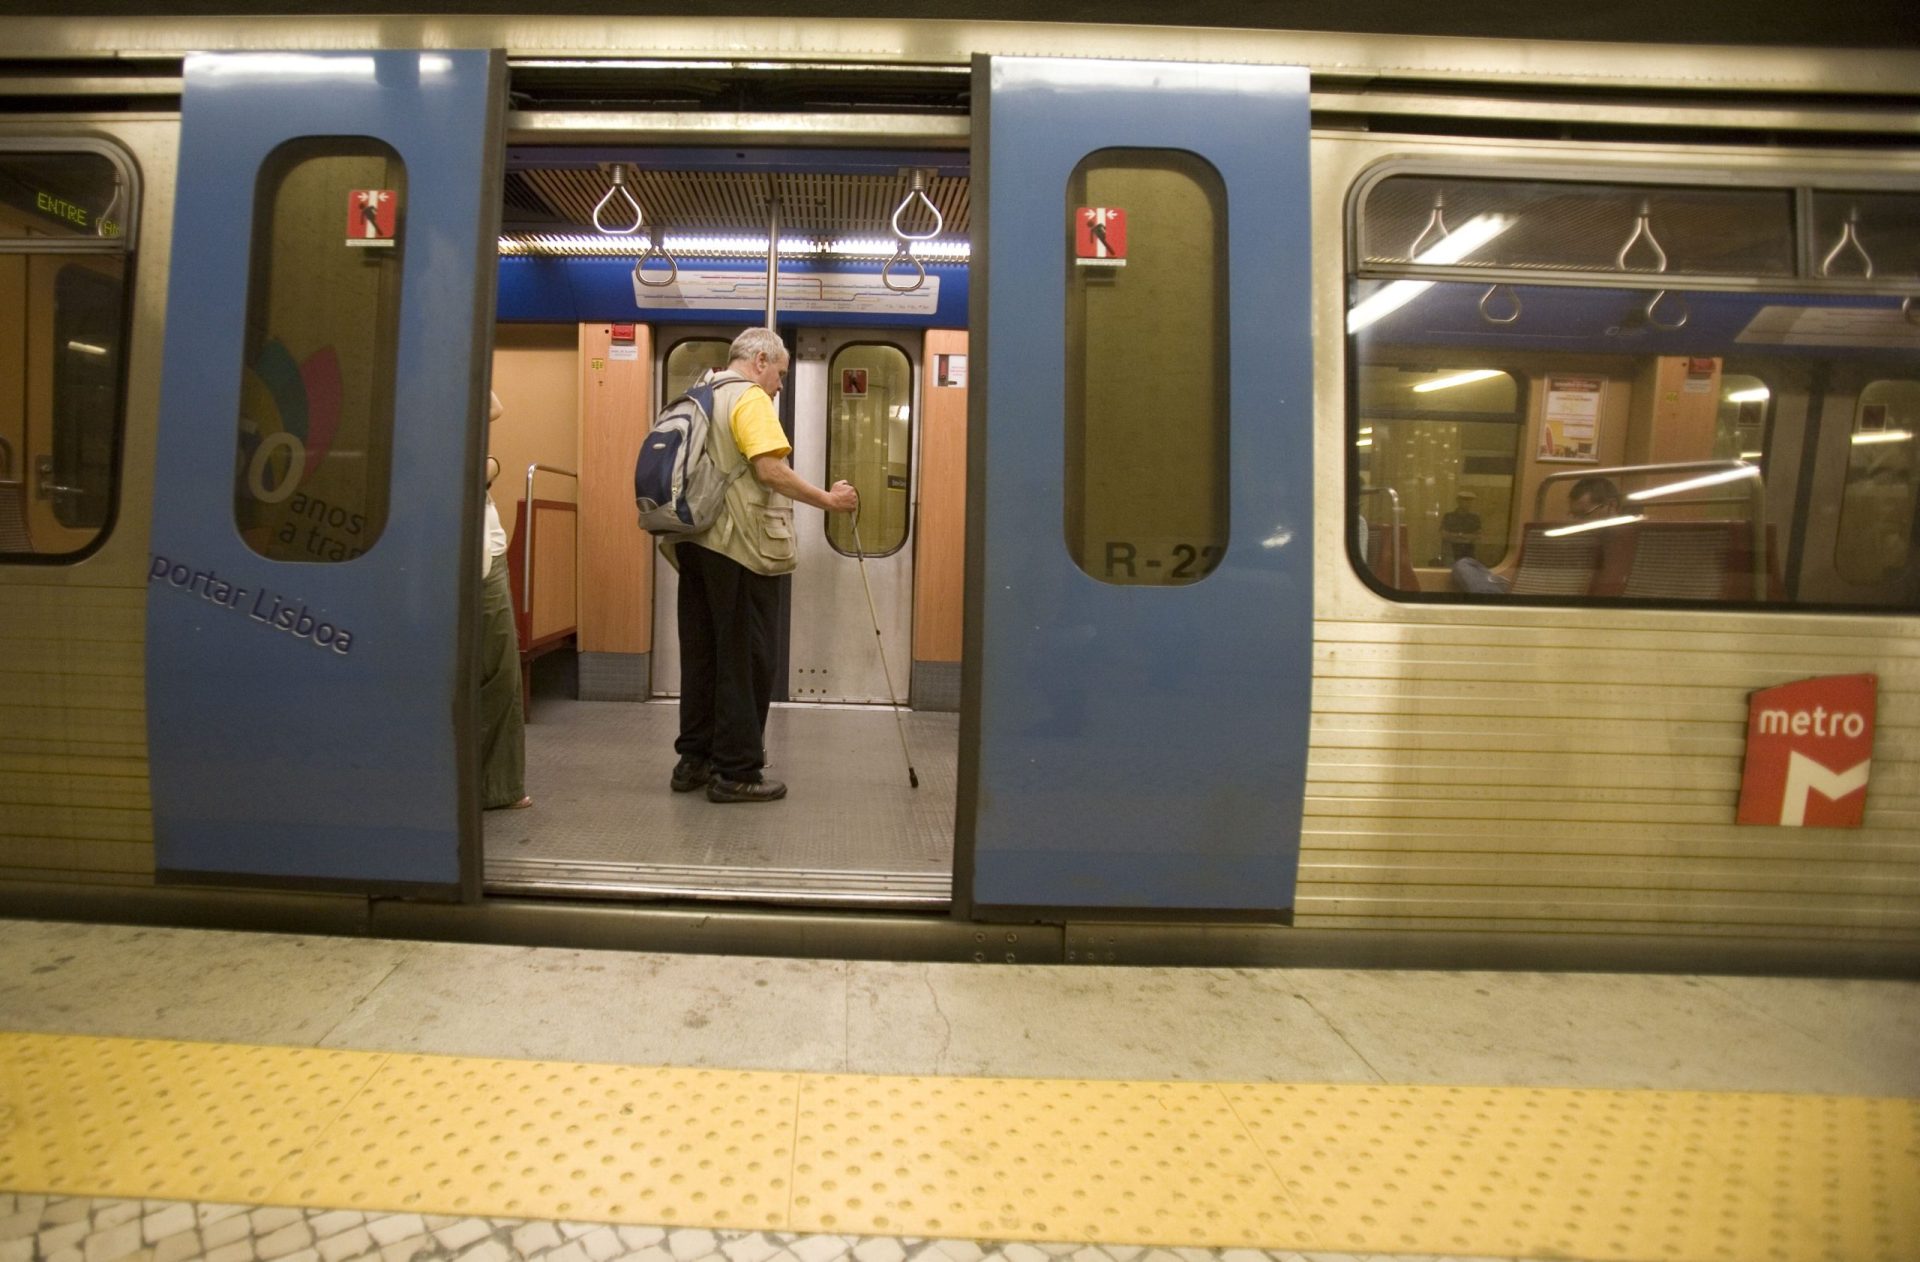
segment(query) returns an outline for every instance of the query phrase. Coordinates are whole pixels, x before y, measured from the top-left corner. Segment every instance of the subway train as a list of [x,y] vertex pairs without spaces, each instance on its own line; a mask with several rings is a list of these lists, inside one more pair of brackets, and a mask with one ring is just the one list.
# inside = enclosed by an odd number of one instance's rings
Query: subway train
[[[1920,53],[1015,22],[339,16],[0,18],[0,303],[0,911],[14,915],[671,949],[997,961],[1410,964],[1915,973],[1920,954]],[[776,402],[801,476],[860,490],[858,517],[798,509],[765,755],[793,791],[784,803],[724,806],[668,791],[679,686],[676,578],[634,519],[634,456],[655,415],[757,325],[782,333],[792,369]],[[476,709],[485,497],[508,524],[531,809],[482,811]]]

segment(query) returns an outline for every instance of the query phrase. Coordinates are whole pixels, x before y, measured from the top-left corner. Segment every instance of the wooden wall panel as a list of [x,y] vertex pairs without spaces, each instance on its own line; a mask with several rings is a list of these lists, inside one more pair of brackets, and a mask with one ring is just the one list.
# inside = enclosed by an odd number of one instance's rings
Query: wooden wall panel
[[652,417],[650,328],[636,325],[635,358],[613,359],[609,325],[588,323],[579,329],[581,467],[579,645],[582,652],[643,653],[651,651],[651,594],[653,555],[651,537],[638,528],[632,488],[634,462]]
[[964,561],[968,387],[937,384],[940,355],[967,355],[969,335],[963,330],[930,330],[926,335],[923,364],[918,520],[916,533],[913,656],[918,661],[957,662],[961,659]]
[[536,512],[533,545],[536,580],[533,592],[531,634],[536,643],[550,636],[577,627],[578,513],[571,508],[535,497]]
[[[525,496],[525,472],[532,461],[578,471],[580,467],[580,385],[578,333],[574,325],[503,324],[496,327],[491,386],[502,400],[504,415],[488,429],[488,452],[499,460],[502,469],[491,490],[505,522],[512,522],[514,503]],[[539,499],[577,501],[579,491],[575,479],[541,474],[536,481],[536,495]]]

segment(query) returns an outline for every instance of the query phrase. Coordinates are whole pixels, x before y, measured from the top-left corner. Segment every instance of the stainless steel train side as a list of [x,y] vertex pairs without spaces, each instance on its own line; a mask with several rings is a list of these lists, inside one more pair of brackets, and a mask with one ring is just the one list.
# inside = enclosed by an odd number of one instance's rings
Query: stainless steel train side
[[[1517,605],[1395,600],[1360,575],[1351,556],[1352,367],[1347,337],[1354,188],[1385,163],[1408,162],[1473,173],[1579,171],[1786,182],[1805,176],[1920,193],[1918,54],[1564,45],[1550,65],[1534,47],[1352,37],[935,23],[624,22],[446,19],[428,28],[390,20],[80,22],[0,19],[16,53],[12,113],[0,117],[0,151],[11,138],[87,137],[119,146],[138,168],[144,194],[132,273],[117,522],[100,550],[73,565],[0,565],[0,912],[416,935],[830,954],[1119,961],[1346,961],[1913,972],[1920,969],[1920,617],[1916,613]],[[504,46],[514,59],[614,60],[651,47],[724,69],[738,62],[962,66],[973,52],[1306,63],[1312,66],[1315,386],[1315,674],[1299,896],[1291,929],[1198,923],[983,925],[907,917],[695,912],[511,903],[429,906],[355,896],[167,889],[155,885],[147,780],[143,619],[165,297],[170,237],[179,120],[168,97],[169,65],[189,48],[413,46]],[[1749,692],[1808,675],[1877,673],[1880,727],[1865,825],[1858,830],[1746,828],[1733,823]],[[550,113],[508,120],[545,141],[616,136],[635,144],[752,130],[754,120],[610,113],[569,119]],[[114,81],[104,73],[123,52],[150,59],[151,74]],[[809,143],[803,115],[766,119],[782,143]],[[1545,374],[1552,357],[1534,356],[1520,370]],[[63,59],[37,77],[31,57]],[[123,107],[88,108],[96,93]]]

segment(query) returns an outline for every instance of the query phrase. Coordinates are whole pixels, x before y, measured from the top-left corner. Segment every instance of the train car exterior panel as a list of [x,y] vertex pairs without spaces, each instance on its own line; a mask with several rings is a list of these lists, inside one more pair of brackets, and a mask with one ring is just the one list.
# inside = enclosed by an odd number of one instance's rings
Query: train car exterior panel
[[131,276],[118,499],[112,530],[98,550],[74,565],[0,566],[0,799],[10,806],[0,817],[0,881],[66,881],[78,884],[148,884],[153,876],[153,851],[147,756],[144,645],[148,532],[152,506],[153,416],[158,396],[160,311],[164,307],[177,126],[169,116],[12,118],[0,124],[0,146],[12,139],[104,141],[122,150],[137,170],[142,196]]
[[[1913,619],[1725,610],[1559,609],[1392,603],[1365,587],[1345,552],[1347,501],[1329,494],[1320,503],[1314,718],[1297,922],[1302,927],[1458,932],[1706,936],[1878,942],[1903,951],[1920,942],[1920,631]],[[1819,177],[1914,187],[1920,172],[1912,157],[1863,163],[1812,150],[1495,143],[1410,136],[1354,138],[1321,133],[1315,152],[1315,211],[1320,228],[1315,320],[1322,347],[1343,345],[1346,281],[1332,225],[1347,223],[1351,190],[1376,163],[1441,159],[1452,168],[1494,174],[1576,164],[1584,171],[1688,170],[1711,180]],[[1878,732],[1866,820],[1859,830],[1793,830],[1735,825],[1750,692],[1802,677],[1860,672],[1878,675]],[[1343,356],[1322,352],[1316,454],[1320,487],[1346,482],[1348,370]]]
[[[1823,945],[1866,946],[1909,961],[1920,957],[1920,620],[1912,616],[1739,609],[1560,608],[1394,602],[1362,582],[1349,555],[1346,227],[1354,188],[1382,163],[1440,161],[1457,170],[1707,173],[1734,183],[1812,177],[1833,184],[1920,190],[1920,158],[1911,150],[1470,140],[1321,129],[1313,141],[1316,553],[1313,690],[1296,925],[1376,935],[1489,935],[1514,941],[1515,958],[1550,938],[1791,943],[1814,957]],[[1395,119],[1552,119],[1589,126],[1852,131],[1877,143],[1920,120],[1909,106],[1920,58],[1905,54],[1391,41],[1343,36],[944,23],[614,22],[457,18],[424,20],[139,20],[94,26],[38,19],[6,25],[17,47],[38,55],[96,56],[111,48],[163,59],[193,48],[505,47],[517,57],[741,57],[962,67],[973,52],[1307,63],[1315,70],[1314,106],[1387,128]],[[177,118],[122,115],[7,119],[0,135],[104,137],[133,157],[144,187],[135,260],[117,522],[101,550],[75,566],[0,566],[0,885],[150,885],[154,873],[145,709],[144,615]],[[1877,674],[1878,736],[1865,820],[1857,831],[1736,826],[1749,692],[1807,676]],[[1757,101],[1684,106],[1554,98],[1556,89],[1597,85],[1654,91],[1754,92]],[[1376,75],[1408,82],[1535,85],[1531,99],[1373,94],[1355,86]],[[1844,81],[1855,107],[1796,103]],[[547,138],[587,135],[569,124]]]

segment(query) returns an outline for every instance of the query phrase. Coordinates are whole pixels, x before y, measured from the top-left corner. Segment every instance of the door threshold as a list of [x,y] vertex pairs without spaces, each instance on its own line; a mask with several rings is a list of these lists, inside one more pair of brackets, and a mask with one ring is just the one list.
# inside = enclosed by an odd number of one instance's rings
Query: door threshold
[[732,866],[632,863],[599,863],[565,860],[490,859],[486,865],[484,889],[487,894],[569,896],[642,901],[679,900],[775,903],[799,906],[891,908],[921,910],[945,908],[951,901],[950,874],[794,868],[753,868]]

